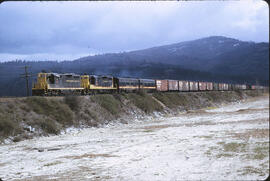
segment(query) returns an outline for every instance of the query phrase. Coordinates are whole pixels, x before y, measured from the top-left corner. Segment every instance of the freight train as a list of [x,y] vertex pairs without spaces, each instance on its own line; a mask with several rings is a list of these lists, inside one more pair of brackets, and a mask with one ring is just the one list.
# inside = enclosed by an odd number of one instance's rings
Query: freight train
[[72,73],[58,74],[60,73],[38,73],[37,80],[33,85],[32,90],[32,96],[43,96],[66,95],[70,94],[77,95],[87,95],[101,93],[108,93],[131,92],[136,92],[141,91],[152,92],[156,91],[165,92],[181,92],[204,91],[218,91],[241,90],[247,90],[264,89],[263,86],[240,84],[233,84],[210,82],[197,81],[177,80],[170,80],[130,78],[116,77],[112,76],[90,75],[80,75]]

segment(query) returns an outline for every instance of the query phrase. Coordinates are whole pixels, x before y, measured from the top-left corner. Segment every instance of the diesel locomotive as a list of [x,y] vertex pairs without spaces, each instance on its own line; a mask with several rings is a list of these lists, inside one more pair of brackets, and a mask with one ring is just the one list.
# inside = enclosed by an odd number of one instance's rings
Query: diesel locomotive
[[44,96],[63,95],[67,95],[71,94],[76,95],[87,95],[101,93],[108,93],[131,92],[136,92],[142,90],[149,92],[159,91],[162,92],[180,92],[203,91],[218,91],[241,90],[247,90],[264,89],[263,86],[240,84],[233,84],[210,82],[195,81],[179,80],[158,80],[152,79],[130,78],[116,77],[112,76],[98,75],[80,75],[72,73],[58,74],[60,73],[38,73],[37,80],[33,85],[32,90],[32,96]]

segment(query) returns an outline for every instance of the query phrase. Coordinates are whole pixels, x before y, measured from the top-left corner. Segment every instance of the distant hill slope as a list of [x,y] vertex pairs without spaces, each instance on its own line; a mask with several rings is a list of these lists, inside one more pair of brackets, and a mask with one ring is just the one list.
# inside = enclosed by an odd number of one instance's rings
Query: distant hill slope
[[246,75],[255,76],[258,78],[266,78],[269,74],[269,43],[262,43],[246,42],[221,36],[211,36],[213,37],[204,38],[192,41],[188,41],[184,42],[141,50],[123,53],[118,53],[92,56],[81,58],[75,61],[87,61],[91,65],[108,65],[118,63],[123,65],[128,64],[131,62],[139,64],[144,63],[163,63],[174,65],[178,65],[183,68],[204,71],[208,71],[214,73],[225,73],[231,75]]
[[269,43],[263,43],[245,42],[230,38],[219,36],[214,36],[191,41],[189,41],[141,50],[121,53],[114,53],[85,57],[73,61],[53,62],[46,61],[28,62],[21,61],[0,63],[0,96],[21,96],[26,94],[25,89],[25,80],[20,78],[20,74],[24,73],[22,66],[27,65],[31,66],[31,72],[35,75],[43,70],[62,73],[71,72],[81,74],[85,73],[90,74],[111,74],[115,76],[132,77],[157,78],[166,79],[180,79],[237,83],[256,83],[257,81],[262,84],[269,84]]

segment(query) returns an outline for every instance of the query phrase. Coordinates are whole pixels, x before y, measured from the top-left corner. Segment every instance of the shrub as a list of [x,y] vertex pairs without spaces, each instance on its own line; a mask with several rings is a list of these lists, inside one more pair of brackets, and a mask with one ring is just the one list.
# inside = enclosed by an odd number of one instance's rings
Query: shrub
[[64,104],[64,102],[55,100],[51,100],[50,103],[51,107],[50,107],[48,115],[52,116],[53,119],[54,117],[56,121],[63,124],[64,125],[72,125],[74,120],[74,114],[68,105]]
[[17,136],[13,138],[13,142],[18,142],[22,140],[22,137],[21,136]]
[[65,96],[64,98],[64,102],[72,109],[70,110],[77,111],[79,110],[80,101],[80,98],[77,96]]
[[41,129],[45,131],[46,133],[53,134],[58,134],[60,130],[58,128],[56,124],[53,120],[49,119],[46,119],[42,121],[41,120],[40,125]]
[[44,114],[48,113],[48,110],[49,112],[51,106],[49,104],[48,100],[46,98],[42,97],[27,97],[26,100],[27,105],[35,112],[38,114]]
[[102,107],[105,109],[113,115],[118,115],[120,111],[120,101],[114,98],[114,96],[110,95],[96,95],[92,97],[92,100],[96,102]]
[[160,101],[165,105],[170,108],[176,107],[175,106],[174,102],[171,101],[168,96],[164,93],[156,92],[158,93],[154,93],[153,96]]
[[12,119],[10,115],[0,113],[0,136],[6,136],[15,135],[19,133],[20,131],[19,127],[17,122]]
[[136,93],[128,94],[129,99],[135,104],[135,106],[147,113],[150,113],[154,111],[162,111],[163,109],[164,108],[149,95],[143,92],[139,92],[141,93]]
[[95,120],[98,120],[98,117],[96,112],[94,111],[92,111],[88,109],[86,109],[85,112],[86,114]]
[[73,123],[74,115],[72,111],[68,105],[61,101],[57,100],[48,100],[47,98],[41,97],[28,97],[26,100],[27,105],[35,112],[38,114],[45,115],[54,119],[60,123],[64,124],[65,125],[70,125]]
[[181,95],[177,93],[154,93],[153,96],[160,101],[165,105],[170,108],[173,108],[177,106],[182,105],[184,106],[188,104],[188,100],[189,101],[185,95]]
[[140,90],[137,94],[143,97],[147,97],[148,94],[147,94],[146,90]]

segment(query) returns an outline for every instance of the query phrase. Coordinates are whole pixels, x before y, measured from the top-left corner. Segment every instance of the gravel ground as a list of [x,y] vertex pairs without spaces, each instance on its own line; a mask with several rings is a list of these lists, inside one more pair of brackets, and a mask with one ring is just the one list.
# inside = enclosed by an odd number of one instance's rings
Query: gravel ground
[[129,124],[111,124],[102,128],[70,129],[67,133],[57,136],[43,137],[0,146],[0,177],[4,180],[44,180],[48,179],[57,180],[160,180],[255,180],[267,179],[269,173],[269,97],[264,97],[249,99],[243,102],[235,103],[217,108],[209,108],[201,110],[184,112],[174,117],[161,117],[149,118],[142,120],[129,120]]

